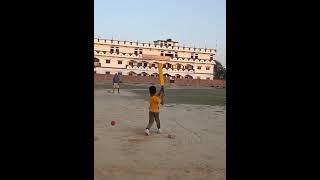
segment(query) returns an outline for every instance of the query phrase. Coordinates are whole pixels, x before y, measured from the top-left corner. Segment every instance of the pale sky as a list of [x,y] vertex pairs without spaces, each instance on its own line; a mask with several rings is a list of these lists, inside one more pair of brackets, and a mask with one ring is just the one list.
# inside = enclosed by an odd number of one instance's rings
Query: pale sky
[[221,62],[225,67],[226,63],[226,0],[136,0],[94,0],[94,27],[95,37],[110,39],[112,38],[122,40],[148,42],[152,42],[159,39],[166,39],[170,38],[179,42],[180,45],[200,47],[217,48],[217,54],[216,59]]

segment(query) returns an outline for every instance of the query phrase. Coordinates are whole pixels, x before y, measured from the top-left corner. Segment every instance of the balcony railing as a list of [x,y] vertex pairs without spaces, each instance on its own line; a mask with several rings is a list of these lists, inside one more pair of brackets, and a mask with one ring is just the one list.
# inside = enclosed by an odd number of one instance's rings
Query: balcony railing
[[141,54],[137,54],[137,55],[133,53],[126,53],[116,52],[112,53],[109,51],[99,51],[95,50],[94,53],[94,55],[112,56],[119,57],[124,57],[137,58],[141,58],[142,56]]
[[[138,70],[149,71],[154,71],[158,69],[157,67],[144,66],[126,65],[126,69]],[[193,69],[181,68],[179,69],[175,68],[163,68],[163,72],[183,72],[194,73],[194,70]]]
[[127,46],[138,47],[152,48],[165,49],[180,50],[184,51],[197,52],[210,53],[214,53],[217,51],[213,49],[201,48],[187,47],[177,46],[168,46],[157,44],[152,43],[136,42],[123,41],[117,40],[99,39],[94,39],[94,43],[105,44],[123,45]]
[[[211,64],[215,64],[214,60],[194,59],[188,58],[175,58],[177,57],[171,58],[167,56],[156,56],[139,54],[135,55],[134,53],[112,53],[112,54],[108,51],[99,51],[95,50],[94,53],[96,55],[102,55],[109,56],[122,57],[139,58],[145,60],[163,60],[181,62],[191,62],[200,63]],[[157,59],[154,57],[161,57],[164,59],[159,58]]]

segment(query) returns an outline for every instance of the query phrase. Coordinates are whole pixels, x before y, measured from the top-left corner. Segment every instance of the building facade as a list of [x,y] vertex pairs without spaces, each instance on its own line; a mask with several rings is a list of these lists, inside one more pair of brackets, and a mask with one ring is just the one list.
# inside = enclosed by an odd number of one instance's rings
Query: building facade
[[214,71],[216,50],[208,48],[203,48],[181,47],[177,42],[170,39],[164,40],[158,40],[151,43],[146,43],[125,41],[102,39],[94,39],[94,72],[97,74],[113,74],[118,73],[123,75],[136,76],[158,76],[158,63],[162,63],[164,76],[168,77],[179,78],[204,79],[213,79],[214,75],[213,76]]

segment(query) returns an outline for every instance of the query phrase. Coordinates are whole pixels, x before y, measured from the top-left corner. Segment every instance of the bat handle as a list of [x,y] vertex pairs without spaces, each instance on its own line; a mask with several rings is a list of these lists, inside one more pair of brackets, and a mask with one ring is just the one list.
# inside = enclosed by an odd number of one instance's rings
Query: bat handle
[[161,97],[161,105],[164,105],[164,89],[163,92],[162,90],[163,94]]

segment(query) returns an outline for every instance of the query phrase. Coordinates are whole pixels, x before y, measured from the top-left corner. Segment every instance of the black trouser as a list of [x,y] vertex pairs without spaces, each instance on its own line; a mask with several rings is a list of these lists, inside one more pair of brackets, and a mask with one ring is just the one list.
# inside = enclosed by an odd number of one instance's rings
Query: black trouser
[[154,122],[155,119],[157,126],[158,129],[160,129],[160,125],[159,112],[150,112],[149,110],[149,121],[148,125],[146,129],[150,129],[152,126]]

